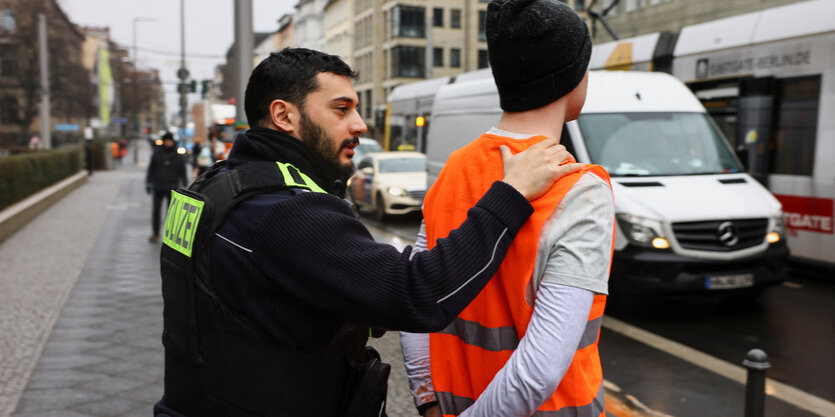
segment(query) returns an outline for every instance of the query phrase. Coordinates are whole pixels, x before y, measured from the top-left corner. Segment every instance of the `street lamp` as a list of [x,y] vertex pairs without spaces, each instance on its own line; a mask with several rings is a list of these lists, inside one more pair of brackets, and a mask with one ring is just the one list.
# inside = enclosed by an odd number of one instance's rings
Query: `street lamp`
[[132,85],[133,99],[132,108],[134,127],[134,164],[138,166],[138,148],[139,146],[136,140],[139,136],[140,131],[139,126],[137,107],[138,102],[137,97],[137,69],[138,62],[137,39],[137,22],[149,22],[156,21],[156,18],[144,17],[135,17],[133,20],[133,81]]

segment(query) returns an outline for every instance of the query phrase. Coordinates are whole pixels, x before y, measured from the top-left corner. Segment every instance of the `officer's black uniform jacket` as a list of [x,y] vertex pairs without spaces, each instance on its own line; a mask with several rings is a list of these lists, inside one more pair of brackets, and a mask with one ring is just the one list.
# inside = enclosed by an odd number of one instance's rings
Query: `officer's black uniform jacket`
[[[227,373],[241,373],[221,379],[236,382],[220,390],[245,390],[247,395],[260,395],[274,409],[281,409],[283,402],[294,403],[285,415],[339,416],[339,398],[345,393],[337,392],[332,396],[312,394],[323,389],[342,391],[349,366],[348,352],[365,342],[369,326],[418,332],[442,331],[479,292],[496,270],[517,231],[533,211],[526,199],[506,183],[497,182],[468,214],[468,220],[431,250],[413,255],[410,247],[401,252],[387,244],[376,243],[343,198],[344,186],[336,169],[301,141],[272,129],[254,128],[237,137],[228,159],[228,169],[235,169],[251,161],[290,162],[329,193],[304,192],[260,194],[235,206],[212,239],[210,280],[216,294],[227,309],[256,330],[262,340],[260,347],[245,343],[223,354],[232,355]],[[257,350],[265,346],[300,355],[299,364],[307,358],[321,358],[321,367],[337,371],[325,376],[323,369],[268,370],[268,366],[259,367]],[[172,409],[189,414],[175,403],[179,400],[165,397],[158,410]],[[355,323],[365,332],[336,336],[349,323]],[[225,409],[228,414],[259,415],[250,411]],[[337,380],[328,388],[319,386],[325,378]],[[297,408],[305,402],[311,403],[308,409]],[[175,391],[166,386],[167,397]],[[167,366],[166,384],[171,380]]]

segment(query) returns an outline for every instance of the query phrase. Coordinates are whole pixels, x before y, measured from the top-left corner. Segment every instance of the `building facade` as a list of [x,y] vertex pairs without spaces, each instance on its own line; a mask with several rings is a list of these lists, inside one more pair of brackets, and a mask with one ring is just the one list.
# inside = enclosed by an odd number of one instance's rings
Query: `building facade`
[[[89,74],[82,64],[82,46],[86,37],[68,18],[56,0],[1,0],[0,5],[0,147],[12,150],[24,148],[30,137],[39,131],[38,109],[41,98],[41,88],[37,38],[38,15],[43,14],[47,21],[50,79],[50,125],[53,147],[80,142],[87,119],[94,113],[91,84]],[[58,125],[62,126],[59,132],[55,130]]]
[[361,112],[369,127],[369,136],[381,139],[385,105],[390,90],[400,85],[429,78],[451,76],[489,66],[484,26],[487,0],[354,0],[353,66],[359,73],[356,88],[361,100]]
[[325,25],[324,18],[325,10],[328,0],[300,0],[295,7],[296,11],[293,21],[294,25],[294,43],[296,47],[301,47],[315,50],[324,51],[326,46]]
[[324,21],[326,40],[324,52],[339,56],[349,65],[353,65],[352,55],[354,30],[353,29],[353,10],[354,0],[329,0],[325,7]]

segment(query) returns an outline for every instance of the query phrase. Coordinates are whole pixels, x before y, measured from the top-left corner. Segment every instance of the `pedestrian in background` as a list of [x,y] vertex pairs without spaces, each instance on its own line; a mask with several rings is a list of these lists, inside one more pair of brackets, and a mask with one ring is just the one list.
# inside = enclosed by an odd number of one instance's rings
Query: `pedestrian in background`
[[173,193],[172,211],[166,222],[161,267],[164,304],[165,395],[155,407],[155,416],[282,416],[351,417],[384,415],[388,369],[366,344],[371,327],[419,331],[441,330],[488,281],[517,231],[531,212],[530,200],[536,199],[559,177],[580,167],[558,165],[571,156],[551,139],[517,155],[503,154],[504,173],[471,208],[467,219],[438,248],[410,257],[411,247],[401,252],[389,244],[376,243],[344,199],[345,183],[354,171],[352,157],[366,126],[358,111],[359,100],[351,82],[357,75],[338,57],[300,47],[271,54],[252,71],[245,93],[245,110],[251,129],[238,135],[226,161],[216,165],[184,190]]
[[[556,415],[598,417],[604,412],[602,370],[596,345],[605,304],[614,232],[614,202],[608,174],[602,167],[589,165],[560,179],[548,192],[532,203],[535,212],[519,232],[493,280],[445,330],[430,335],[401,333],[405,364],[419,412],[425,416],[461,416],[474,417]],[[489,57],[503,112],[497,124],[471,143],[452,154],[426,196],[423,211],[425,221],[415,247],[433,249],[466,217],[467,209],[502,172],[502,162],[495,151],[506,147],[518,153],[549,137],[560,138],[564,123],[577,118],[585,102],[591,41],[585,22],[568,6],[554,0],[493,0],[487,5],[486,30]]]
[[170,201],[170,192],[187,183],[186,176],[186,166],[184,160],[177,152],[176,144],[171,133],[167,132],[162,136],[163,144],[154,150],[146,174],[146,192],[152,195],[152,217],[151,222],[152,234],[149,238],[150,243],[159,241],[161,205],[164,199],[167,207]]
[[212,163],[210,145],[203,145],[201,138],[195,136],[194,144],[192,150],[193,177],[196,178],[205,172],[210,167]]

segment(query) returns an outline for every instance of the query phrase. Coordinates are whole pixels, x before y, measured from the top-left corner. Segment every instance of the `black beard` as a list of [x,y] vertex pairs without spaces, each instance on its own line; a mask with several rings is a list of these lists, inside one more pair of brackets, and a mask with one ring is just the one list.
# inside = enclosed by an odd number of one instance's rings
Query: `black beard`
[[339,156],[343,147],[354,143],[359,144],[358,137],[343,140],[339,148],[334,150],[332,146],[333,138],[329,136],[321,126],[307,117],[305,112],[300,111],[300,139],[322,156],[327,162],[330,165],[338,171],[343,181],[346,181],[352,176],[356,169],[352,161],[345,165],[341,164]]

